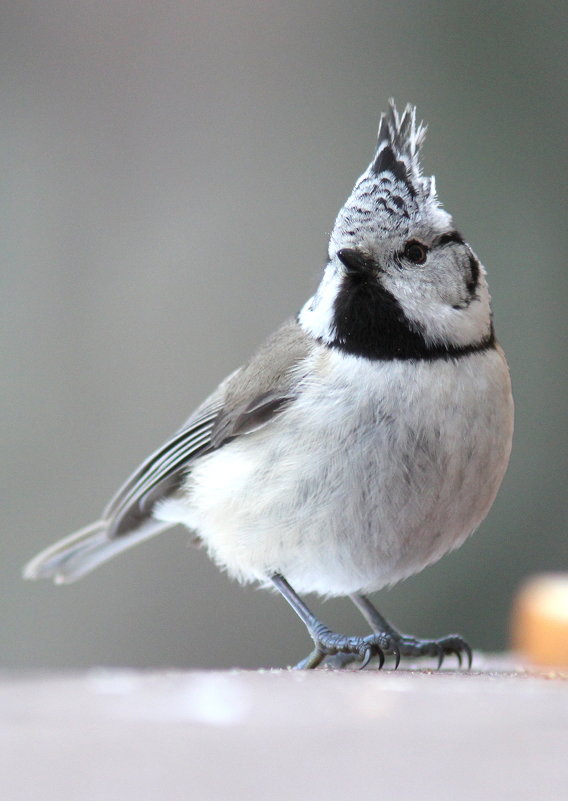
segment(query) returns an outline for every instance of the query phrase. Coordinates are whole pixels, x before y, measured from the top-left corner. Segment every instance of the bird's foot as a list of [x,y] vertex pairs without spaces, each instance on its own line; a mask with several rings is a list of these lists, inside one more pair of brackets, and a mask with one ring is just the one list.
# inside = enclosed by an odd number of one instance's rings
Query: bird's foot
[[445,657],[450,654],[455,654],[461,667],[463,654],[467,657],[468,667],[471,667],[472,653],[470,646],[461,636],[453,634],[435,640],[422,640],[400,633],[379,613],[366,596],[356,593],[350,596],[374,631],[372,635],[350,637],[333,632],[318,620],[281,574],[275,573],[270,579],[307,627],[315,647],[309,656],[296,665],[296,669],[314,669],[326,659],[338,667],[344,667],[352,661],[361,661],[360,669],[365,668],[373,657],[379,660],[379,670],[383,667],[386,655],[393,655],[395,660],[394,669],[398,667],[401,656],[410,657],[432,656],[438,658],[438,670],[442,665]]
[[400,661],[400,651],[394,639],[387,633],[377,633],[363,637],[359,636],[351,637],[335,633],[320,623],[311,633],[315,646],[311,654],[296,665],[294,669],[312,669],[316,667],[327,657],[332,657],[337,667],[343,667],[354,661],[361,661],[360,669],[365,668],[372,658],[376,657],[379,661],[379,669],[383,667],[386,655],[393,655],[395,659],[395,669]]
[[438,639],[426,640],[420,639],[401,633],[386,620],[373,605],[367,597],[358,593],[349,596],[363,615],[375,633],[389,636],[397,648],[401,656],[413,658],[427,656],[438,658],[438,669],[440,669],[446,656],[453,654],[457,657],[460,668],[462,665],[462,656],[466,656],[468,668],[471,668],[472,658],[472,651],[467,642],[460,635],[452,634]]
[[432,657],[438,660],[437,669],[441,668],[446,656],[455,655],[461,668],[465,656],[468,669],[471,668],[472,658],[471,648],[461,636],[453,634],[437,639],[428,640],[416,638],[393,631],[376,633],[366,637],[346,637],[324,629],[324,636],[314,640],[317,645],[310,655],[296,665],[294,669],[313,669],[325,660],[325,666],[334,669],[342,669],[356,662],[361,661],[360,669],[365,668],[373,657],[378,657],[380,669],[384,666],[386,654],[395,656],[394,669],[398,668],[401,657]]
[[417,657],[430,656],[438,659],[437,669],[441,668],[446,656],[455,655],[461,668],[464,656],[466,657],[468,670],[472,666],[472,651],[468,643],[459,635],[453,634],[437,639],[428,640],[416,638],[393,631],[390,636],[394,639],[401,655],[405,657]]

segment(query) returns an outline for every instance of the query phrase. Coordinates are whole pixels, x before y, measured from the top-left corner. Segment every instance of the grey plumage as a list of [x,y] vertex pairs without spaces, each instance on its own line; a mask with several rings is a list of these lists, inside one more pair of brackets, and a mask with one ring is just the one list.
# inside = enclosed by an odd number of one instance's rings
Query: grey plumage
[[[104,510],[101,520],[42,552],[25,567],[25,578],[53,578],[59,583],[71,583],[119,552],[170,527],[167,523],[157,523],[151,519],[154,507],[179,489],[193,460],[220,447],[227,441],[259,429],[296,396],[298,389],[293,386],[294,370],[308,354],[310,347],[309,339],[295,321],[288,321],[274,334],[243,367],[233,373],[194,413],[176,434],[146,460],[119,490]],[[121,537],[120,545],[114,541]]]

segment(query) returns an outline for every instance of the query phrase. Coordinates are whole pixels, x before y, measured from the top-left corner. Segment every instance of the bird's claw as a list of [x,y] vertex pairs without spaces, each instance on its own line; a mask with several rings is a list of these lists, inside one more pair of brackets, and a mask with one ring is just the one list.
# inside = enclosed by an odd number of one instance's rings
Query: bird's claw
[[371,647],[367,647],[363,655],[363,658],[360,666],[359,669],[362,670],[367,666],[371,659],[373,655],[373,651]]
[[394,657],[394,670],[398,668],[402,656],[413,658],[427,656],[437,658],[437,670],[442,668],[445,658],[449,655],[455,655],[461,669],[464,655],[466,657],[468,670],[472,666],[472,651],[467,642],[459,635],[450,635],[438,639],[424,640],[401,634],[390,627],[385,631],[377,631],[373,634],[363,637],[350,637],[335,633],[322,624],[311,632],[315,647],[313,652],[295,667],[299,669],[314,669],[328,658],[327,666],[342,668],[355,661],[360,661],[359,670],[365,669],[373,658],[377,658],[379,670],[383,668],[388,654]]
[[393,640],[391,644],[391,649],[393,654],[395,658],[394,670],[397,670],[400,664],[401,655],[400,650],[396,642]]
[[437,640],[436,642],[441,651],[439,659],[438,670],[441,667],[444,660],[447,655],[455,655],[457,659],[459,668],[461,668],[463,663],[463,654],[467,659],[467,668],[470,669],[472,662],[472,652],[468,643],[460,635],[450,635]]
[[362,661],[359,669],[362,670],[366,667],[374,656],[378,657],[379,663],[378,669],[380,670],[383,668],[385,661],[385,654],[383,648],[375,643],[370,643],[365,645],[362,655]]
[[331,657],[330,662],[335,661],[337,666],[344,667],[350,662],[360,660],[361,662],[359,669],[365,669],[373,657],[378,659],[378,670],[385,665],[386,654],[392,654],[395,658],[395,668],[398,667],[400,659],[400,651],[397,645],[388,634],[377,633],[363,637],[349,637],[334,633],[322,625],[312,632],[315,648],[311,655],[298,664],[296,668],[314,668],[326,657]]
[[450,635],[434,640],[423,640],[401,635],[398,641],[401,655],[410,657],[429,656],[437,657],[438,662],[437,669],[440,670],[447,655],[455,655],[460,669],[463,664],[463,655],[467,660],[467,668],[470,669],[472,662],[472,652],[468,643],[460,635]]

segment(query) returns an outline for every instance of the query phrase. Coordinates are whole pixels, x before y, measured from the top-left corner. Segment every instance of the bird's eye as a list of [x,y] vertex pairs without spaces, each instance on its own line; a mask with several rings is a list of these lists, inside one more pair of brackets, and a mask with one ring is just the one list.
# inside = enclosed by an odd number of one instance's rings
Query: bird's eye
[[406,243],[403,254],[406,259],[415,264],[424,264],[426,260],[428,252],[428,248],[421,243],[415,240],[412,240]]

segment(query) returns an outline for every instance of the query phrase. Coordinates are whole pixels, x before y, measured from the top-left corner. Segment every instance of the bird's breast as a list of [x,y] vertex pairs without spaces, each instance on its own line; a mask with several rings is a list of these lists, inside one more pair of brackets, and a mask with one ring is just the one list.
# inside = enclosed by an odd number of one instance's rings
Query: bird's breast
[[462,542],[485,516],[495,496],[508,462],[512,431],[512,404],[507,366],[500,350],[492,350],[455,360],[428,362],[371,362],[332,351],[317,352],[298,398],[262,430],[239,438],[197,462],[189,478],[178,518],[197,531],[216,561],[242,580],[265,580],[273,572],[283,573],[298,591],[335,595],[377,588],[409,576]]

